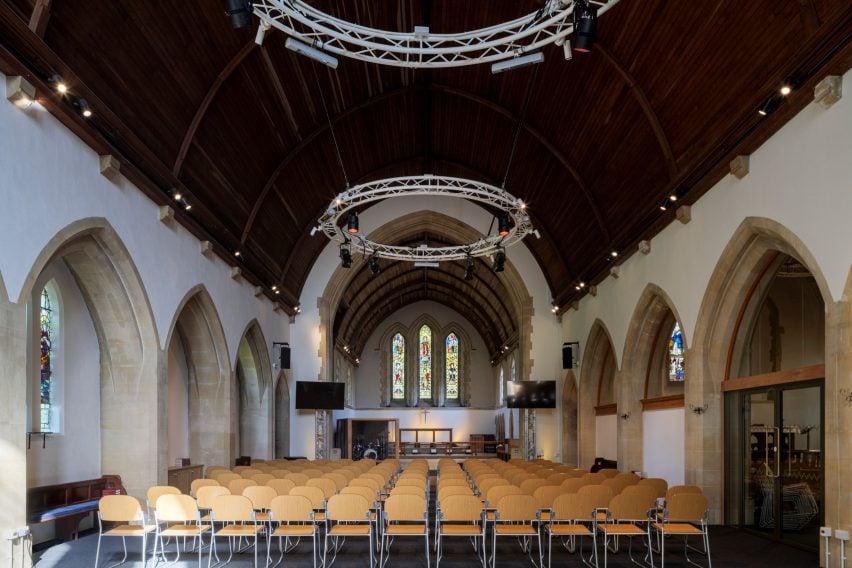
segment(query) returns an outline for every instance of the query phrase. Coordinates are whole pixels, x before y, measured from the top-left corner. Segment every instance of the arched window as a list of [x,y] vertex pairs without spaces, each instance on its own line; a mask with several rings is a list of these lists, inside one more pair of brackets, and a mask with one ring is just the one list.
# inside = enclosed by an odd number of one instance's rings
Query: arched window
[[39,382],[40,406],[40,432],[51,432],[52,422],[51,418],[52,412],[51,399],[54,376],[53,365],[55,361],[55,348],[58,331],[58,320],[55,297],[51,294],[47,286],[41,292],[39,324],[40,332],[40,359]]
[[499,370],[498,401],[498,405],[502,405],[505,404],[505,383],[504,370],[502,364]]
[[681,330],[678,323],[676,322],[669,337],[668,346],[668,379],[672,382],[682,382],[685,380],[684,369],[684,359],[683,338]]
[[432,332],[430,327],[424,324],[419,331],[419,356],[418,360],[419,376],[419,398],[422,400],[428,400],[432,398],[431,390],[432,384]]
[[405,340],[401,333],[396,333],[392,338],[391,342],[392,384],[391,388],[392,400],[405,400]]
[[459,339],[457,335],[451,332],[445,339],[445,379],[446,399],[456,401],[459,399],[459,378],[460,360]]

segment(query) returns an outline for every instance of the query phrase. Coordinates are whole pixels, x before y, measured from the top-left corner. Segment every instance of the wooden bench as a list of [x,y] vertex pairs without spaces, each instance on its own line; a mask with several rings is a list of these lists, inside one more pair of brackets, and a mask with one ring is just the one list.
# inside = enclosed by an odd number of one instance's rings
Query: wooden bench
[[100,478],[78,481],[47,486],[29,488],[27,492],[27,518],[29,524],[36,524],[55,520],[56,538],[67,540],[77,537],[79,522],[98,508],[99,499],[105,494],[126,494],[119,475],[105,475]]

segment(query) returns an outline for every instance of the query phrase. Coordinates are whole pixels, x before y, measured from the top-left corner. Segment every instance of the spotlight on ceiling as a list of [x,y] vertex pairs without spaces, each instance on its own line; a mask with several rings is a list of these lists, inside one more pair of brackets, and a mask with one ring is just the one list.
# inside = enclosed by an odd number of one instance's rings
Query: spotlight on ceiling
[[292,38],[288,38],[285,43],[285,47],[324,64],[333,69],[336,69],[338,65],[338,59],[330,54],[299,41]]
[[669,201],[668,198],[666,198],[660,203],[659,208],[661,211],[665,211],[668,209],[668,205]]
[[500,236],[505,236],[509,235],[510,231],[510,220],[508,215],[504,213],[498,216],[498,232]]
[[226,15],[229,17],[232,27],[236,29],[247,27],[252,24],[252,5],[250,1],[246,0],[226,0]]
[[85,98],[81,98],[76,101],[76,105],[79,109],[83,117],[87,118],[91,117],[93,113],[88,103]]
[[347,233],[354,235],[358,234],[359,230],[359,221],[357,213],[354,210],[349,212],[347,223]]
[[597,7],[592,5],[586,0],[577,0],[574,5],[573,18],[575,37],[574,48],[577,52],[586,53],[590,52],[597,38]]
[[59,94],[63,95],[68,92],[68,87],[60,75],[54,74],[48,79],[48,83],[50,83]]
[[760,116],[766,116],[770,114],[775,111],[778,107],[780,103],[778,99],[774,96],[767,99],[761,106],[758,112]]
[[373,276],[377,275],[381,272],[381,268],[376,257],[372,255],[368,260],[367,264]]
[[347,243],[340,246],[340,250],[341,266],[344,268],[350,268],[352,264],[352,259],[350,250]]
[[504,266],[506,257],[503,248],[499,248],[495,255],[492,268],[493,272],[498,273],[504,271]]
[[468,281],[472,280],[476,268],[474,259],[469,255],[465,258],[465,265],[464,280]]
[[496,62],[491,67],[492,74],[497,74],[506,71],[520,68],[543,62],[544,58],[542,51],[535,51],[524,55]]

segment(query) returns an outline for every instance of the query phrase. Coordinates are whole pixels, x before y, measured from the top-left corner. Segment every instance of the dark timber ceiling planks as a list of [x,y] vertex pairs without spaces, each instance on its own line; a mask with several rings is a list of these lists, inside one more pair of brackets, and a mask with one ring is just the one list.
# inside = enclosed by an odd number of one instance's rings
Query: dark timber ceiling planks
[[[651,237],[673,219],[673,212],[660,213],[656,205],[672,191],[690,204],[724,175],[730,158],[753,150],[810,101],[810,90],[825,74],[840,74],[852,65],[852,5],[846,0],[678,0],[623,0],[601,17],[598,49],[565,62],[560,48],[547,47],[543,65],[493,76],[488,65],[439,71],[380,67],[342,58],[335,72],[285,49],[283,35],[270,31],[262,48],[254,44],[254,29],[233,30],[224,16],[224,2],[83,2],[79,0],[0,0],[0,71],[29,75],[38,88],[44,105],[98,152],[117,155],[127,176],[157,203],[169,203],[172,187],[189,195],[193,212],[178,211],[177,218],[199,238],[208,239],[229,263],[241,262],[245,276],[290,310],[297,304],[307,276],[327,240],[308,233],[327,204],[346,185],[384,177],[431,172],[502,184],[528,86],[534,81],[506,188],[526,201],[542,238],[524,242],[540,265],[556,302],[563,308],[578,297],[577,281],[596,282],[608,275],[611,249],[629,255],[639,240]],[[517,324],[501,279],[480,260],[474,281],[464,281],[461,262],[426,271],[392,262],[376,277],[358,260],[335,320],[337,339],[359,353],[372,328],[400,307],[425,298],[447,303],[467,318],[494,352],[517,334]],[[493,25],[538,9],[541,0],[460,2],[449,0],[316,0],[315,5],[338,16],[377,28],[407,31],[422,23],[442,34]],[[95,107],[96,117],[84,122],[65,101],[50,91],[47,79],[58,72]],[[755,110],[790,76],[801,85],[775,114],[760,120]],[[426,232],[416,238],[460,242],[458,235]],[[329,120],[339,141],[346,178],[338,165]]]

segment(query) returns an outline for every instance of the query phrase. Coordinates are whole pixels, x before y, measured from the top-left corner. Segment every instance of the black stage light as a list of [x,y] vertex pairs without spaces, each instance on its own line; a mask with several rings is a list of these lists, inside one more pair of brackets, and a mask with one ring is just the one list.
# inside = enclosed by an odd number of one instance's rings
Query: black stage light
[[348,216],[347,225],[347,233],[354,235],[359,232],[359,221],[357,213],[354,211],[350,211]]
[[597,38],[597,7],[592,5],[586,0],[578,0],[575,4],[573,13],[575,37],[574,46],[574,50],[578,52],[586,53],[590,52]]
[[500,236],[507,236],[510,231],[510,221],[508,215],[504,214],[500,214],[498,218],[498,232]]
[[475,271],[475,261],[471,256],[467,256],[465,260],[465,265],[464,280],[469,281],[473,279],[473,275]]
[[505,253],[503,249],[499,248],[494,258],[493,265],[493,272],[498,273],[504,271],[505,258]]
[[252,24],[252,3],[248,0],[226,0],[226,15],[229,17],[232,27],[236,29],[247,27]]
[[350,249],[346,246],[341,246],[340,251],[341,264],[343,268],[350,268],[352,264],[352,259]]
[[377,275],[381,272],[381,268],[375,256],[371,256],[369,259],[367,264],[373,275]]

